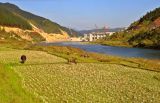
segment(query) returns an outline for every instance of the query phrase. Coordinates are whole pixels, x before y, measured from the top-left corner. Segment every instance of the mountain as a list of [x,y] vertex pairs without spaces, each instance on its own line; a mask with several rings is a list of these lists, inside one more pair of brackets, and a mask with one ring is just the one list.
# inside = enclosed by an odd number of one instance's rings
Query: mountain
[[160,8],[156,8],[155,10],[149,12],[138,20],[138,21],[133,22],[128,28],[127,30],[120,32],[118,32],[109,38],[108,40],[112,41],[116,41],[118,43],[115,45],[120,45],[120,41],[122,45],[125,44],[135,47],[153,48],[155,48],[160,49]]
[[[26,30],[33,30],[33,25],[40,30],[44,31],[46,33],[62,34],[65,32],[70,36],[76,36],[77,32],[71,29],[71,30],[56,23],[51,21],[51,20],[44,18],[28,12],[20,9],[20,8],[13,4],[7,3],[0,3],[0,25],[5,26],[16,27]],[[72,31],[72,34],[69,32]]]
[[5,8],[0,5],[0,25],[6,26],[17,27],[19,28],[31,30],[32,28],[32,27],[25,19],[20,17],[21,16],[16,15]]
[[[90,30],[82,30],[78,32],[82,35],[85,34],[87,34],[93,32],[104,32],[106,30],[102,29],[94,29]],[[109,31],[107,32],[117,32],[125,29],[123,28],[111,28],[107,30]]]

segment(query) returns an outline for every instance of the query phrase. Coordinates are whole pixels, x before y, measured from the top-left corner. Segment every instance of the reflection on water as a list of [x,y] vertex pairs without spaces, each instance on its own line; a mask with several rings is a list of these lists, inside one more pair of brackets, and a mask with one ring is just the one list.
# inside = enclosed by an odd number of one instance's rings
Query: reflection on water
[[126,57],[139,57],[143,58],[156,59],[160,59],[160,50],[147,49],[137,48],[131,48],[119,47],[105,46],[97,44],[86,44],[78,42],[60,42],[56,43],[42,43],[39,45],[55,45],[66,46],[70,46],[78,48],[80,48],[87,51],[101,53],[105,54],[116,55]]

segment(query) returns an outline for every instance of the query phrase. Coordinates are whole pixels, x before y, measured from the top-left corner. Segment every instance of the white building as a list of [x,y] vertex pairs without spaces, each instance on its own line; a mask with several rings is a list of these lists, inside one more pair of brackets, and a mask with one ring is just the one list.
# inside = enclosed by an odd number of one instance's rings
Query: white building
[[105,38],[108,34],[110,36],[115,32],[104,32],[106,33],[102,32],[97,32],[99,33],[94,32],[93,33],[85,34],[84,35],[83,41],[95,41],[96,40]]

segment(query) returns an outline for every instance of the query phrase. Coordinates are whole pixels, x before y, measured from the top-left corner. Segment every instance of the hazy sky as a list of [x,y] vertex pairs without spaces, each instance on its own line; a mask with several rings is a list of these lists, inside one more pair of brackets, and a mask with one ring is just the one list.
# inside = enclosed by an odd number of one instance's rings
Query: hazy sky
[[160,0],[0,0],[0,2],[9,2],[17,5],[22,9],[33,13],[42,16],[60,24],[64,26],[69,27],[80,30],[83,29],[91,29],[95,28],[95,24],[100,28],[104,26],[107,26],[112,28],[117,27],[125,27],[127,26],[134,21],[138,19],[149,11],[152,10],[157,7],[160,7]]

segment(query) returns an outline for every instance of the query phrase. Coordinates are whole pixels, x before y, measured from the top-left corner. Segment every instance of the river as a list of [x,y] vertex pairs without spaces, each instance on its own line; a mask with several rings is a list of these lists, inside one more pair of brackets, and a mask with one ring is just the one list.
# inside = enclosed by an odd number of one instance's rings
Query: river
[[112,55],[126,57],[136,57],[140,58],[155,59],[160,59],[160,50],[149,49],[137,48],[131,48],[121,47],[105,46],[97,44],[88,44],[80,42],[58,42],[56,43],[40,43],[40,45],[51,45],[49,46],[53,45],[64,46],[69,46],[78,48],[82,49],[86,51],[100,53]]

